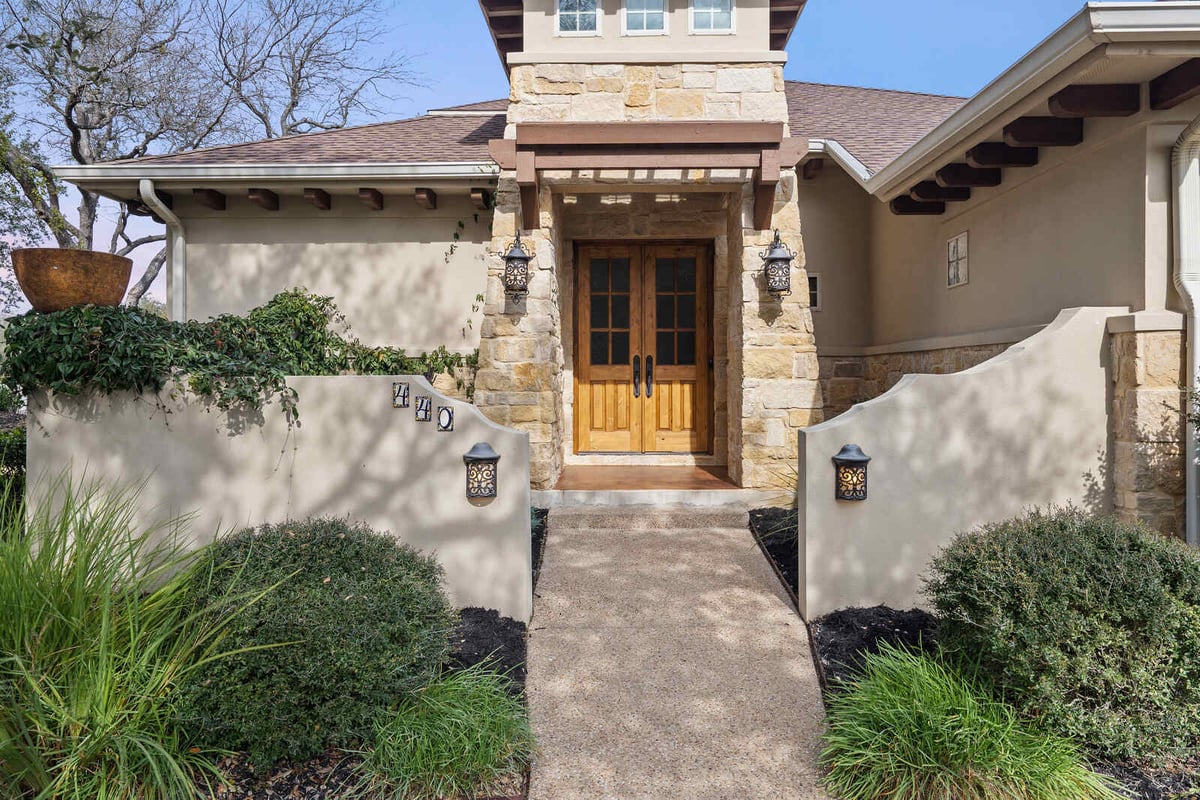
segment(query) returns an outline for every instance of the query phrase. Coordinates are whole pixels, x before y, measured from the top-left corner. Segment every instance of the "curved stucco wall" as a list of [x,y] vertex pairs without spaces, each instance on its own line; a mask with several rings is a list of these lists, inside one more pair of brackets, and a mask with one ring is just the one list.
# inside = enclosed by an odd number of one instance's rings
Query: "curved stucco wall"
[[[884,604],[902,609],[921,604],[920,579],[931,557],[957,533],[1020,514],[1027,507],[1071,502],[1101,514],[1111,511],[1109,439],[1110,379],[1106,320],[1125,308],[1082,308],[1062,311],[1050,326],[993,359],[954,375],[907,375],[888,393],[855,407],[834,420],[800,431],[799,518],[801,571],[799,593],[802,613],[808,620],[842,607]],[[858,444],[870,458],[867,500],[860,502],[835,501],[833,456],[846,444]]]
[[[218,531],[316,516],[349,517],[396,536],[401,541],[437,557],[446,570],[447,588],[456,605],[489,607],[526,622],[532,611],[528,434],[495,425],[471,405],[440,396],[423,378],[408,376],[290,377],[299,398],[300,425],[290,430],[281,412],[274,406],[248,418],[221,414],[199,400],[122,394],[107,396],[30,398],[28,465],[33,503],[52,480],[69,473],[75,480],[100,479],[129,487],[144,481],[138,496],[138,520],[147,523],[190,513],[193,541],[207,541]],[[463,455],[477,442],[489,442],[499,455],[498,497],[487,505],[475,506],[466,499]],[[441,405],[454,409],[453,431],[438,432],[435,422],[417,422],[413,408],[392,408],[392,382],[409,381],[412,396],[431,396],[435,418]]]

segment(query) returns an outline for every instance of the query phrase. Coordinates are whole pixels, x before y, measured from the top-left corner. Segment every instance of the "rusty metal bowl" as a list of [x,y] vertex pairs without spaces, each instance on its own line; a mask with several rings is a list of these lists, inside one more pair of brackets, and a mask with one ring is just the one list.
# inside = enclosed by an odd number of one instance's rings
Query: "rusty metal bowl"
[[57,311],[74,306],[87,304],[113,306],[119,305],[123,299],[130,280],[132,265],[131,259],[103,252],[53,248],[29,248],[12,250],[12,261],[18,283],[35,311],[46,313]]

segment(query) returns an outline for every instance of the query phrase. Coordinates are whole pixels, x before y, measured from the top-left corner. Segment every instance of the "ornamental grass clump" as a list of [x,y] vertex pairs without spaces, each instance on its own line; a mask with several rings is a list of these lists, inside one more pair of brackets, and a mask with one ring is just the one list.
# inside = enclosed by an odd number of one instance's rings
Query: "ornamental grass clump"
[[886,644],[865,659],[863,676],[830,699],[821,763],[828,770],[825,787],[844,800],[1119,800],[1104,779],[1083,766],[1078,748],[1068,740],[1035,731],[1020,723],[1013,708],[995,701],[952,668],[932,658]]
[[95,486],[84,488],[59,481],[26,522],[23,514],[5,515],[0,540],[0,797],[35,800],[169,800],[192,796],[196,784],[217,776],[208,753],[186,746],[175,716],[176,686],[207,669],[220,656],[220,632],[247,599],[214,596],[210,614],[190,615],[184,609],[187,558],[175,545],[182,525],[143,527],[134,522],[136,491],[106,492]]
[[379,719],[407,695],[431,683],[447,658],[454,615],[442,587],[443,571],[435,560],[366,527],[335,519],[313,519],[244,530],[218,541],[195,572],[189,600],[198,611],[230,592],[271,592],[230,624],[226,644],[233,649],[257,648],[221,660],[184,687],[182,715],[199,745],[247,752],[257,769],[282,758],[306,759],[331,746],[354,746],[370,738]]
[[1098,758],[1110,760],[1136,759],[1153,762],[1194,753],[1200,745],[1200,556],[1181,542],[1165,538],[1137,525],[1068,508],[1035,512],[958,537],[934,559],[925,589],[939,616],[939,643],[953,656],[971,659],[992,691],[1043,728],[1082,743]]
[[490,670],[486,662],[444,676],[410,697],[378,723],[372,748],[365,753],[361,768],[362,788],[374,796],[397,800],[438,800],[451,797],[475,797],[501,781],[519,779],[532,758],[536,748],[523,703],[511,695],[509,678]]

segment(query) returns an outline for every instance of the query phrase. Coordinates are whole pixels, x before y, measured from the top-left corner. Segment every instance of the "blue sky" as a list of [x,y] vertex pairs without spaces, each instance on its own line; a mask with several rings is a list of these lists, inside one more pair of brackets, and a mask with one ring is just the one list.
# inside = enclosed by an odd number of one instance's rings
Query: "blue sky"
[[[969,96],[978,91],[1082,8],[1079,0],[810,0],[787,47],[790,57],[784,75],[789,79]],[[476,0],[449,0],[432,14],[413,0],[394,0],[397,45],[414,56],[414,65],[428,86],[410,89],[393,102],[394,116],[411,116],[432,108],[506,96],[507,84]]]

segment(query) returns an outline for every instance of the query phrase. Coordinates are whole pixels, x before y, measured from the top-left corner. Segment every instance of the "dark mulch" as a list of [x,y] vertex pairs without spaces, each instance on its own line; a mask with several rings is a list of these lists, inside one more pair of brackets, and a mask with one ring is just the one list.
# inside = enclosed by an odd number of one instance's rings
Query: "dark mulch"
[[795,509],[781,508],[762,508],[750,511],[750,522],[751,530],[756,540],[775,566],[794,600],[798,591],[798,575],[799,571],[798,552],[797,513]]
[[1093,764],[1092,768],[1098,772],[1111,776],[1119,782],[1121,793],[1132,800],[1181,800],[1185,798],[1200,798],[1200,758],[1193,759],[1165,770],[1148,770],[1131,764]]
[[936,620],[930,613],[917,609],[902,611],[881,606],[870,608],[853,608],[836,611],[815,620],[809,625],[815,651],[822,674],[822,684],[826,692],[838,691],[849,681],[861,675],[866,656],[877,652],[883,643],[934,652],[936,641]]
[[548,509],[540,508],[531,508],[531,539],[532,561],[532,579],[534,591],[536,588],[541,568],[546,534]]
[[[354,769],[362,759],[333,749],[305,762],[279,762],[268,772],[255,774],[241,754],[222,759],[218,765],[232,783],[231,787],[215,787],[215,791],[202,796],[216,800],[345,800],[354,796],[357,779]],[[469,608],[462,610],[459,624],[451,638],[452,649],[449,667],[453,670],[463,669],[489,659],[497,670],[508,673],[514,682],[513,693],[522,694],[525,686],[526,626],[493,610]],[[514,785],[512,794],[505,792],[505,800],[519,800],[525,796]]]
[[26,414],[19,412],[0,411],[0,430],[10,430],[24,425],[26,421]]

